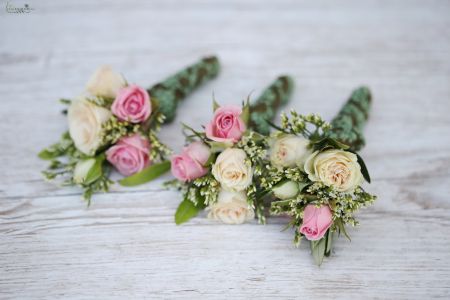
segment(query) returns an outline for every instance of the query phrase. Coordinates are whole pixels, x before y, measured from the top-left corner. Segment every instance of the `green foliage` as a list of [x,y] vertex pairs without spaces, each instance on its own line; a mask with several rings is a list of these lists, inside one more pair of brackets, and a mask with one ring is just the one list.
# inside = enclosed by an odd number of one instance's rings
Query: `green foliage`
[[319,267],[322,264],[325,254],[327,243],[326,239],[325,237],[321,239],[316,241],[310,241],[311,252],[315,262]]
[[61,137],[59,142],[56,143],[44,149],[38,154],[39,158],[43,159],[44,160],[53,160],[59,157],[64,155],[69,154],[72,156],[77,151],[75,147],[74,143],[69,134],[69,132],[65,132]]
[[175,215],[175,222],[178,226],[179,225],[186,222],[197,215],[199,211],[200,211],[205,208],[201,201],[197,201],[197,204],[195,204],[191,201],[185,198],[180,204],[177,209]]
[[250,116],[250,109],[249,96],[243,106],[241,117],[241,118],[246,125],[249,126]]
[[360,155],[356,153],[355,153],[357,156],[358,162],[361,168],[361,171],[363,176],[365,180],[369,183],[371,182],[371,179],[368,170],[364,161]]
[[152,181],[165,173],[170,170],[171,165],[170,161],[162,161],[164,162],[154,164],[149,166],[140,172],[134,174],[125,178],[120,180],[119,183],[123,186],[135,186]]

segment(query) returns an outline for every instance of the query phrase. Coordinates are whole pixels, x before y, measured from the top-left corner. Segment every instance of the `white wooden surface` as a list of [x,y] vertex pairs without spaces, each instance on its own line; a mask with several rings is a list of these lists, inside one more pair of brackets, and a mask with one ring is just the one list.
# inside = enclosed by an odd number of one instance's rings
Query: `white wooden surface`
[[[0,15],[0,217],[0,299],[220,298],[351,299],[415,299],[450,298],[450,1],[444,1],[257,1],[165,1],[31,1],[27,4],[36,9],[27,15],[6,14],[3,0]],[[366,188],[380,196],[375,206],[360,212],[361,226],[351,231],[352,243],[339,239],[332,257],[319,268],[313,264],[306,243],[297,250],[292,244],[293,231],[280,232],[287,220],[282,218],[271,219],[267,225],[224,226],[200,217],[183,226],[174,226],[172,215],[180,199],[177,193],[160,189],[161,180],[135,189],[115,187],[113,192],[95,197],[88,210],[77,189],[60,189],[42,180],[39,172],[47,165],[35,157],[38,150],[56,140],[66,125],[56,99],[77,95],[96,66],[107,62],[124,73],[131,82],[149,85],[201,56],[214,53],[219,55],[224,69],[218,79],[199,90],[182,105],[176,122],[164,128],[163,138],[172,148],[179,149],[183,142],[178,125],[181,121],[198,126],[208,120],[212,90],[222,103],[238,103],[252,90],[256,94],[279,73],[288,73],[295,77],[297,86],[291,106],[301,112],[317,112],[330,119],[353,89],[360,84],[368,84],[375,94],[371,119],[366,129],[368,144],[362,153],[371,171],[374,183]],[[18,7],[26,2],[10,1]]]

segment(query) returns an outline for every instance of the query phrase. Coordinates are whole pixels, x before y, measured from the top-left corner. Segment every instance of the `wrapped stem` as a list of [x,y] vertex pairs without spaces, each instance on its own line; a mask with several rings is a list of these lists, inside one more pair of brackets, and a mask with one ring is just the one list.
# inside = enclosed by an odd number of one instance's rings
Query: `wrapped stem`
[[270,131],[270,126],[267,121],[272,121],[276,114],[276,112],[281,105],[285,105],[289,100],[294,87],[294,82],[292,78],[288,76],[279,76],[269,87],[268,86],[251,106],[250,109],[250,128],[264,135],[268,135]]
[[361,87],[353,91],[350,98],[331,122],[332,128],[330,135],[333,138],[350,146],[350,150],[358,151],[365,145],[365,141],[363,133],[363,129],[368,119],[372,98],[370,90],[366,87]]
[[205,82],[216,77],[220,69],[219,60],[215,55],[210,57],[206,57],[194,64],[189,66],[169,77],[163,81],[151,87],[148,91],[151,97],[156,99],[159,103],[159,109],[166,117],[165,122],[167,123],[173,121],[178,103],[180,101],[189,94],[193,92],[196,88]]

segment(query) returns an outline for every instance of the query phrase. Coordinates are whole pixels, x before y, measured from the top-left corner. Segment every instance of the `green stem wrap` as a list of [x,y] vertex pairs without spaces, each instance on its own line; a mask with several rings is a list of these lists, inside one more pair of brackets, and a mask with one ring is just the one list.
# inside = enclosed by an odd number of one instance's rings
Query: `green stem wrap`
[[285,105],[289,100],[294,87],[294,82],[292,78],[288,76],[280,76],[267,88],[262,93],[250,107],[250,128],[264,135],[268,135],[270,131],[270,126],[267,121],[272,121],[276,114],[277,110],[281,105]]
[[210,57],[205,57],[198,62],[187,67],[148,89],[148,92],[152,98],[157,99],[160,111],[166,116],[165,123],[169,123],[175,118],[178,102],[191,93],[199,86],[205,82],[216,77],[220,69],[218,57],[212,56]]
[[342,108],[335,118],[331,121],[332,129],[330,135],[333,138],[350,146],[351,150],[356,151],[360,150],[365,145],[365,141],[363,133],[363,129],[368,119],[372,98],[370,90],[366,87],[361,87],[353,91],[350,98]]

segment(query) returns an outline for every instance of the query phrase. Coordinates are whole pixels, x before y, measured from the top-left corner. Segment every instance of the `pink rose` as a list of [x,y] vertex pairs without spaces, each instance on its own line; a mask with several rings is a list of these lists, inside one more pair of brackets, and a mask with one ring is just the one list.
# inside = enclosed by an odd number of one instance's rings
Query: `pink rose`
[[326,205],[322,206],[319,208],[313,205],[307,205],[304,212],[303,222],[299,230],[308,240],[320,240],[325,234],[328,229],[332,223],[332,214],[330,208]]
[[208,160],[210,155],[210,150],[208,146],[201,142],[194,142],[184,148],[181,154],[173,156],[171,162],[171,171],[174,177],[183,182],[189,181],[200,177],[205,175],[209,171],[204,166]]
[[242,113],[242,108],[238,106],[234,105],[229,105],[220,107],[215,111],[213,119],[206,127],[206,136],[212,140],[219,142],[238,142],[246,128],[244,121],[242,120],[240,116]]
[[143,122],[148,119],[152,111],[150,97],[146,90],[136,85],[130,85],[119,90],[115,99],[112,105],[111,110],[113,114],[123,121],[128,121],[132,123],[139,123]]
[[127,137],[123,137],[113,146],[106,151],[107,160],[124,176],[129,176],[141,171],[145,168],[150,165],[150,160],[149,155],[150,145],[148,140],[139,134]]

